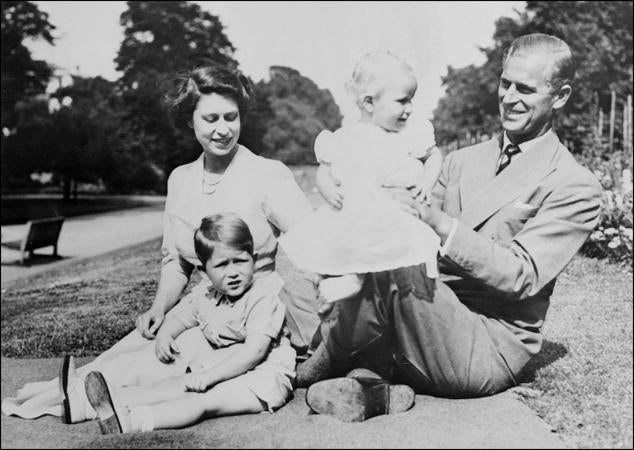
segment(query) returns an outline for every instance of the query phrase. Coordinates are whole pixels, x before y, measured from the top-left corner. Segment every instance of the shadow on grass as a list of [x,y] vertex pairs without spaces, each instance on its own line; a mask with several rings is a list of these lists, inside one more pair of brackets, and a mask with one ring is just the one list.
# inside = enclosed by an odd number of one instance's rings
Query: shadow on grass
[[36,254],[32,254],[30,258],[23,263],[20,263],[18,256],[15,260],[4,261],[0,264],[3,266],[8,266],[23,267],[27,268],[33,266],[37,266],[57,262],[66,259],[64,256],[56,255]]
[[526,366],[522,371],[519,381],[521,383],[527,383],[535,381],[536,373],[541,369],[564,357],[568,352],[567,347],[562,344],[545,339],[543,342],[542,348],[539,354],[534,357]]

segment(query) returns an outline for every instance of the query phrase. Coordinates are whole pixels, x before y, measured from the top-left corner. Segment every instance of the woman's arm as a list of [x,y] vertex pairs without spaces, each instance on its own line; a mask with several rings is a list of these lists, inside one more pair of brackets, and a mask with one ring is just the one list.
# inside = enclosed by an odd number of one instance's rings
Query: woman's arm
[[175,305],[188,282],[188,277],[185,275],[176,271],[166,270],[162,270],[157,291],[152,305],[150,309],[138,317],[136,321],[136,327],[143,336],[147,339],[153,339],[157,331],[163,322],[165,314]]
[[313,210],[307,198],[297,183],[293,174],[289,168],[279,161],[271,161],[272,165],[267,168],[267,178],[266,183],[263,187],[266,193],[265,212],[268,221],[269,221],[282,232],[288,231],[293,225],[301,220],[313,211]]
[[171,309],[177,302],[188,281],[194,267],[188,262],[181,258],[176,246],[174,227],[179,225],[175,223],[169,212],[172,203],[176,201],[174,197],[179,183],[173,171],[168,180],[168,191],[163,218],[163,239],[161,251],[163,255],[162,265],[158,288],[152,305],[149,310],[139,316],[136,321],[136,327],[145,339],[153,339],[156,332],[163,322],[165,313]]
[[245,343],[236,351],[227,358],[212,368],[201,372],[191,373],[185,375],[185,386],[187,391],[204,392],[223,381],[229,380],[245,373],[253,368],[263,361],[273,340],[269,336],[262,334],[254,334],[252,335],[247,335]]

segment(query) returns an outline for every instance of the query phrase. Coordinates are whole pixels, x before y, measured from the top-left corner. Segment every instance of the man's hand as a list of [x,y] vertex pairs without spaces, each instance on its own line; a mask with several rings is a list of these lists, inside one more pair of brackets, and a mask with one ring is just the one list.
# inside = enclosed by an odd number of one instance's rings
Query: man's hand
[[416,190],[421,192],[417,198],[420,202],[426,204],[427,206],[431,206],[432,198],[432,192],[435,182],[428,182],[430,181],[422,183],[416,187]]
[[418,211],[423,192],[420,186],[413,184],[398,184],[391,183],[383,185],[383,189],[395,200],[396,200],[403,210],[407,213],[415,217],[420,217],[419,210]]
[[169,336],[163,336],[159,334],[156,339],[155,348],[155,353],[160,362],[167,363],[172,363],[175,359],[174,354],[179,354],[180,350],[178,346],[173,338]]
[[137,330],[141,333],[144,338],[149,339],[154,339],[157,331],[161,325],[163,321],[165,316],[163,312],[151,309],[144,313],[139,316],[136,321],[136,326]]
[[401,206],[404,211],[420,219],[429,225],[439,236],[443,243],[446,239],[451,229],[452,222],[452,218],[447,214],[431,204],[431,191],[424,192],[425,186],[409,185],[384,185],[383,187]]
[[211,387],[209,381],[209,376],[204,372],[197,372],[187,373],[184,378],[185,391],[194,392],[205,392]]

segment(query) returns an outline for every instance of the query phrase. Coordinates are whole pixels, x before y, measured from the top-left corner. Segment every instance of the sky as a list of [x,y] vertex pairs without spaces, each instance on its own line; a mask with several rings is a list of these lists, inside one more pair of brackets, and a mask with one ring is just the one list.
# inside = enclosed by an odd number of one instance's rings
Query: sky
[[[292,67],[311,79],[321,88],[329,89],[344,116],[344,124],[357,117],[356,107],[343,87],[356,61],[370,51],[387,50],[406,60],[414,70],[419,84],[414,103],[417,113],[429,119],[444,91],[440,78],[447,73],[447,66],[462,67],[471,64],[481,64],[485,59],[479,47],[491,46],[495,20],[503,16],[515,18],[525,5],[524,1],[436,2],[369,2],[207,1],[194,2],[218,18],[225,27],[224,32],[236,49],[234,56],[243,72],[256,81],[268,78],[268,68],[274,64]],[[56,44],[52,46],[43,41],[25,41],[34,59],[41,59],[83,76],[100,76],[113,81],[121,75],[115,71],[114,59],[123,38],[123,29],[119,24],[119,16],[127,8],[124,1],[35,1],[39,8],[49,14],[49,20],[55,27]]]

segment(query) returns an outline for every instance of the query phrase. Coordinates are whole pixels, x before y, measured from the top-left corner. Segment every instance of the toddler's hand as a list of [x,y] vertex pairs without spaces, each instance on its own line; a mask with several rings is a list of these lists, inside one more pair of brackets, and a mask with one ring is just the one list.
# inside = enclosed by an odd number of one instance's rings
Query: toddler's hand
[[187,373],[184,378],[185,387],[185,391],[194,392],[206,392],[210,386],[209,387],[208,376],[203,372],[193,372],[191,373]]
[[179,354],[180,350],[174,339],[168,336],[162,336],[158,335],[156,339],[155,348],[155,353],[160,362],[167,363],[172,363],[175,359],[174,354]]
[[317,169],[316,180],[316,184],[319,191],[322,196],[326,201],[329,204],[336,209],[341,209],[343,205],[343,190],[341,187],[341,181],[333,177],[330,170],[327,166],[322,165]]

